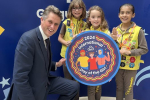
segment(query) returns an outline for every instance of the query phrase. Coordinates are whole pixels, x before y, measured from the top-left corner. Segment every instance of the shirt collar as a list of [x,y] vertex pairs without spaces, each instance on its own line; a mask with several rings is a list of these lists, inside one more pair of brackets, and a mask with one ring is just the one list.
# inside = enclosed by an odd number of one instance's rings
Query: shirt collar
[[[135,23],[133,22],[131,22],[131,24],[126,31],[127,32],[129,32],[129,29],[133,27]],[[122,32],[123,30],[121,28],[122,24],[122,22],[119,26],[119,28]]]
[[41,34],[43,38],[43,40],[46,40],[48,38],[44,33],[42,29],[41,24],[39,27]]
[[70,19],[74,22],[82,22],[82,19],[79,20],[73,17]]
[[[92,26],[91,25],[90,30],[95,30],[94,27]],[[96,29],[98,31],[102,30],[101,29],[101,27],[100,27]]]

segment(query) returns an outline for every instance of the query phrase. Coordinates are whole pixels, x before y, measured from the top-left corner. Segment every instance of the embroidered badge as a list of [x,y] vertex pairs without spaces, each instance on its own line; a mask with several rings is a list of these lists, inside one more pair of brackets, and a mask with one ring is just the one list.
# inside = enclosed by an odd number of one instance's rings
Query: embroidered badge
[[106,34],[99,31],[85,31],[87,32],[80,33],[77,37],[73,39],[71,44],[68,48],[67,46],[66,55],[66,65],[68,70],[73,77],[73,78],[82,83],[86,85],[94,86],[101,85],[107,82],[114,77],[119,69],[120,65],[120,59],[121,61],[119,49],[117,45],[113,39],[109,36]]
[[122,55],[121,59],[124,60],[126,60],[126,57]]
[[126,65],[129,65],[130,62],[131,61],[127,60],[125,61]]
[[123,62],[121,62],[120,66],[123,67],[125,66],[125,63]]
[[136,59],[134,58],[136,57],[131,57],[130,60],[131,63],[134,63]]
[[66,30],[70,33],[70,37],[73,37],[72,29],[69,28]]
[[135,45],[136,44],[136,40],[132,40],[132,45]]
[[67,26],[70,26],[70,20],[67,20]]
[[131,68],[132,68],[136,65],[134,63],[130,63],[129,66]]
[[135,47],[133,44],[131,47],[131,50],[136,48]]

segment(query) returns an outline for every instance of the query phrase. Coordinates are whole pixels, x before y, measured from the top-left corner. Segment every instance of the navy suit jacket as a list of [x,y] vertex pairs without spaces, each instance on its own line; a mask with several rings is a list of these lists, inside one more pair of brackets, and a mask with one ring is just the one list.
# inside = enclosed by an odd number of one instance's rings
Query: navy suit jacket
[[[17,45],[15,53],[14,67],[13,74],[12,86],[11,87],[7,100],[43,100],[45,96],[47,87],[48,79],[48,78],[52,77],[54,77],[49,74],[50,70],[54,71],[55,69],[55,62],[50,61],[48,60],[48,56],[44,43],[43,38],[40,32],[39,27],[36,28],[24,33],[21,37]],[[50,68],[48,68],[48,62],[50,62]],[[50,54],[51,56],[51,53]]]

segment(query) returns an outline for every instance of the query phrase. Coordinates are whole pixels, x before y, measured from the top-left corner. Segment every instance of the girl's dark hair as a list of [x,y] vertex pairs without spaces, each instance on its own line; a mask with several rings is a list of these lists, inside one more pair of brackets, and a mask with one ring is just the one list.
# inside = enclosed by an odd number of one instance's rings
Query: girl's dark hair
[[127,6],[131,7],[131,10],[133,14],[135,13],[135,9],[133,5],[131,4],[122,4],[124,5],[120,6],[119,11],[120,14],[120,11],[123,6]]

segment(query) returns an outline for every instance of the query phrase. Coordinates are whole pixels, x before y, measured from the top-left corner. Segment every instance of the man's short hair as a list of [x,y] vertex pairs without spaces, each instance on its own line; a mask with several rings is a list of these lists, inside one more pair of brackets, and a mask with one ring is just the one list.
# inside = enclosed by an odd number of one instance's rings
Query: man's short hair
[[62,14],[58,8],[53,5],[49,5],[49,6],[45,8],[45,9],[42,16],[44,20],[45,19],[46,19],[49,13],[51,13],[51,12],[59,16],[62,21]]

